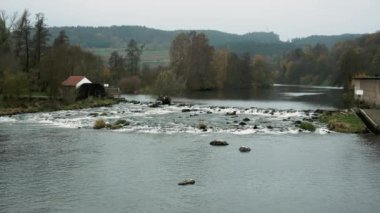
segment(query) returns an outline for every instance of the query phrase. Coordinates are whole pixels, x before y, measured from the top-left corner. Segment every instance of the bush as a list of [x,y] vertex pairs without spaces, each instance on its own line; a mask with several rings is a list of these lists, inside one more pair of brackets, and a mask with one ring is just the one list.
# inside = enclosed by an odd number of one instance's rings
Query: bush
[[317,129],[316,128],[312,123],[307,122],[303,122],[300,124],[300,128],[308,131],[313,132]]
[[124,78],[120,80],[119,85],[120,88],[123,93],[135,93],[139,90],[141,83],[141,81],[139,77],[137,76],[133,76],[125,78]]
[[17,72],[7,72],[3,74],[5,75],[4,76],[2,84],[2,91],[5,96],[12,97],[17,97],[23,95],[28,95],[29,91],[29,82],[26,74],[25,73]]
[[106,123],[103,119],[100,119],[96,120],[93,128],[96,129],[101,129],[106,127]]

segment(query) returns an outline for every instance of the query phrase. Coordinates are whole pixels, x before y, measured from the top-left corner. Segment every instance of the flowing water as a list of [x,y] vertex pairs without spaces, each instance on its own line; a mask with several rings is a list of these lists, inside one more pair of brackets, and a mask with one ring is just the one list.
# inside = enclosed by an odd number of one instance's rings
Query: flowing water
[[[380,208],[380,137],[371,135],[342,134],[328,131],[325,125],[316,120],[315,109],[332,109],[341,107],[341,91],[335,88],[279,86],[268,90],[196,93],[188,94],[181,98],[175,98],[172,106],[152,107],[152,96],[124,96],[128,100],[135,100],[113,106],[82,110],[27,114],[0,118],[0,212],[378,212]],[[93,124],[99,117],[111,123],[120,119],[128,120],[129,125],[117,130],[92,130]],[[301,131],[294,123],[303,120],[311,121],[318,127],[315,132]],[[208,143],[215,139],[227,140],[229,147],[212,147]],[[178,182],[190,178],[195,179],[195,185],[177,186]],[[253,151],[241,154],[238,150],[243,145],[251,147]],[[198,129],[199,123],[208,126],[206,131]]]

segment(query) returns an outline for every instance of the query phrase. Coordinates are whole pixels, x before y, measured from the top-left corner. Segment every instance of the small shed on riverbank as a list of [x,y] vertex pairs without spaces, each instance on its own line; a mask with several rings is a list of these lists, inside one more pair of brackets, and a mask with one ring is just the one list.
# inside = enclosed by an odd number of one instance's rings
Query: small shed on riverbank
[[77,89],[81,87],[84,84],[91,84],[91,81],[84,76],[69,76],[68,78],[61,83],[61,92],[63,100],[70,103],[75,101],[77,98]]
[[362,101],[368,104],[378,107],[380,106],[380,77],[374,76],[376,77],[361,77],[353,78],[352,80],[352,84],[354,87],[355,96],[355,100]]

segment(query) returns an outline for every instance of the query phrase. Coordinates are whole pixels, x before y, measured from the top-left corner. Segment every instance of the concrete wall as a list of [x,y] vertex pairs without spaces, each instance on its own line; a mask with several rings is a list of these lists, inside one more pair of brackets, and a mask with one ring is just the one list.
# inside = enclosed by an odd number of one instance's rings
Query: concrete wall
[[354,79],[353,81],[354,89],[357,90],[363,90],[363,96],[354,95],[356,100],[361,100],[369,104],[375,104],[376,106],[380,106],[380,79]]

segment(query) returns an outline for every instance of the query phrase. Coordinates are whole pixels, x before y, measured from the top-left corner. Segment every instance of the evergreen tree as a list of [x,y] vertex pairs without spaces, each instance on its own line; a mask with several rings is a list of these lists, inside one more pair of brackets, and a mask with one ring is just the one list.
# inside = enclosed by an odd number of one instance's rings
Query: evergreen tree
[[28,11],[24,10],[23,14],[17,22],[16,27],[13,33],[13,36],[15,44],[15,53],[16,57],[20,59],[22,66],[24,71],[28,73],[30,69],[30,55],[31,43],[31,39],[30,37],[32,28],[31,27],[29,17],[30,16]]
[[38,13],[37,15],[36,13],[35,33],[33,37],[34,53],[34,64],[39,64],[41,57],[43,53],[47,48],[50,34],[49,34],[45,20],[44,16],[42,13]]

